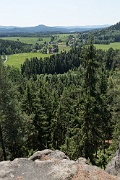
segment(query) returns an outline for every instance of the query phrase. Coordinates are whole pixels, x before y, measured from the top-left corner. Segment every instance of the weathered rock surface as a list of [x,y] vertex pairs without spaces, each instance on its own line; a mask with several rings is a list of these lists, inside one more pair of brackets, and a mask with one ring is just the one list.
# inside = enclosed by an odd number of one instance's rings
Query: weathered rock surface
[[50,150],[46,149],[46,150],[35,152],[29,159],[25,158],[20,158],[16,159],[13,161],[4,161],[0,162],[0,180],[51,180],[114,180],[118,179],[114,176],[110,175],[106,172],[95,166],[92,166],[87,163],[86,159],[82,158],[80,158],[76,161],[69,160],[69,159],[64,153],[57,150],[55,151]]
[[120,157],[119,150],[118,150],[115,155],[112,159],[108,164],[106,167],[106,171],[110,174],[117,176],[118,179],[120,179]]

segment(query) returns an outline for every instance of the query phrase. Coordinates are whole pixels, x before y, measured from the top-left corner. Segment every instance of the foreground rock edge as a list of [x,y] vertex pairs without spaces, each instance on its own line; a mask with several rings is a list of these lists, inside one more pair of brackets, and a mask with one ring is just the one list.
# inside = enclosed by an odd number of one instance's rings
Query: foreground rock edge
[[12,161],[4,161],[0,162],[0,180],[51,180],[117,180],[117,177],[109,174],[103,170],[95,166],[93,166],[89,165],[86,159],[81,157],[76,161],[71,160],[62,152],[57,150],[53,151],[48,149],[46,149],[42,151],[38,151],[35,153],[29,158],[18,158]]

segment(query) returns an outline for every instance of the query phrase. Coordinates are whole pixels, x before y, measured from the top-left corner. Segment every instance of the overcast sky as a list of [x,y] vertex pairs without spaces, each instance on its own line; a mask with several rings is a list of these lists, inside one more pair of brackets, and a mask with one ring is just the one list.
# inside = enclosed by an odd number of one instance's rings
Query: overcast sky
[[41,24],[43,24],[49,26],[74,26],[79,25],[77,26],[88,25],[97,25],[110,24],[114,24],[120,21],[120,0],[0,0],[0,25],[7,26],[35,26]]

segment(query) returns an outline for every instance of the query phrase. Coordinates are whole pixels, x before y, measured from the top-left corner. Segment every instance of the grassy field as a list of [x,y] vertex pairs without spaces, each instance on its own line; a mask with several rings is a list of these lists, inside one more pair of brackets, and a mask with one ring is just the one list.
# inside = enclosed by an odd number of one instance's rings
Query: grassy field
[[[29,44],[33,44],[37,43],[42,44],[46,41],[47,43],[50,42],[51,38],[49,37],[45,37],[41,38],[44,39],[42,41],[38,41],[39,37],[2,37],[4,38],[0,38],[2,39],[16,41],[18,41]],[[54,34],[52,35],[56,37],[54,41],[58,41],[60,38],[62,41],[66,41],[67,37],[71,34]]]
[[21,67],[21,64],[23,64],[26,58],[27,59],[28,58],[29,59],[33,57],[37,57],[38,58],[42,57],[42,58],[50,56],[50,54],[35,53],[19,53],[21,54],[16,54],[8,56],[8,61],[4,64],[7,65],[13,66],[19,68]]
[[66,41],[68,36],[71,34],[57,34],[53,36],[57,36],[56,42],[57,41],[60,39],[63,41]]
[[[25,60],[25,59],[29,58],[28,59],[35,57],[40,58],[40,57],[45,58],[43,57],[48,57],[53,54],[43,54],[38,52],[34,53],[32,52],[30,53],[23,53],[15,54],[8,56],[8,59],[6,63],[4,64],[12,66],[19,68],[21,67],[21,64],[23,64]],[[69,46],[61,45],[59,47],[59,53],[62,51],[67,51],[67,53],[70,49],[70,47]]]
[[46,41],[47,42],[51,41],[50,40],[50,37],[41,38],[44,40],[42,41],[38,41],[39,38],[37,37],[3,37],[5,38],[0,38],[2,39],[15,41],[19,41],[23,43],[32,44],[39,43],[40,44]]
[[70,50],[70,46],[62,45],[57,46],[59,47],[59,52],[64,51],[68,52]]
[[[43,54],[38,52],[34,53],[33,52],[29,53],[24,53],[16,54],[8,56],[8,61],[4,64],[12,66],[19,68],[20,68],[21,64],[23,64],[25,60],[26,59],[28,58],[29,59],[33,57],[37,57],[38,58],[42,57],[42,58],[50,56],[52,54]],[[36,42],[41,43],[45,42],[44,41],[49,42],[50,40],[50,38],[46,37],[48,38],[43,38],[43,41],[39,41],[38,42],[38,37],[8,37],[3,39],[7,39],[17,41],[15,40],[19,39],[19,41],[30,44],[35,44]],[[99,44],[94,44],[97,49],[99,49],[108,50],[111,46],[114,49],[120,49],[120,43],[110,43],[109,45]],[[62,51],[67,51],[67,53],[70,49],[70,47],[65,45],[65,42],[62,42],[63,43],[59,44],[59,54]],[[57,36],[56,40],[61,39],[61,40],[64,39],[64,41],[66,41],[65,40],[69,34],[58,34],[54,35]]]
[[117,43],[111,43],[107,45],[101,44],[94,44],[97,49],[100,49],[107,50],[112,47],[114,49],[120,49],[120,43],[118,42],[119,43],[115,42]]
[[[20,68],[21,64],[23,64],[26,58],[30,59],[30,58],[34,57],[38,57],[38,58],[42,57],[42,58],[50,56],[52,54],[45,54],[39,53],[35,52],[37,53],[24,53],[16,54],[8,56],[8,59],[6,63],[4,64],[12,66],[19,68]],[[3,37],[5,38],[0,38],[2,39],[16,41],[18,41],[29,44],[33,44],[37,43],[42,44],[46,41],[47,43],[50,42],[51,38],[49,37],[45,37],[41,38],[43,39],[42,41],[38,41],[39,39],[39,37]],[[52,35],[55,36],[55,41],[58,41],[60,39],[65,41],[65,40],[69,34],[56,34]],[[70,49],[70,47],[65,45],[65,42],[64,42],[57,46],[59,46],[59,52],[63,51],[67,51],[67,53]]]

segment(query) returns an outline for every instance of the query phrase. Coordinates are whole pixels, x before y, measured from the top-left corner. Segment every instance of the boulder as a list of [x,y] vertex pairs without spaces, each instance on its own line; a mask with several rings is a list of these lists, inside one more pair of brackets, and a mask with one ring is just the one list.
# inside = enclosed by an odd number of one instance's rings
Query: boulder
[[60,160],[65,159],[69,159],[64,153],[58,150],[53,151],[48,149],[46,149],[42,151],[38,151],[33,154],[29,159],[30,160],[36,161],[35,160],[37,159],[42,160],[52,159],[56,160],[54,159]]
[[0,180],[51,180],[116,180],[116,177],[108,174],[108,173],[98,167],[89,165],[86,159],[82,158],[80,158],[76,161],[71,160],[62,152],[57,150],[53,151],[48,149],[45,150],[36,152],[29,158],[18,158],[12,161],[4,161],[0,162]]
[[114,156],[108,164],[109,165],[107,165],[105,170],[110,174],[114,175],[118,177],[119,180],[120,178],[120,156],[119,149]]

